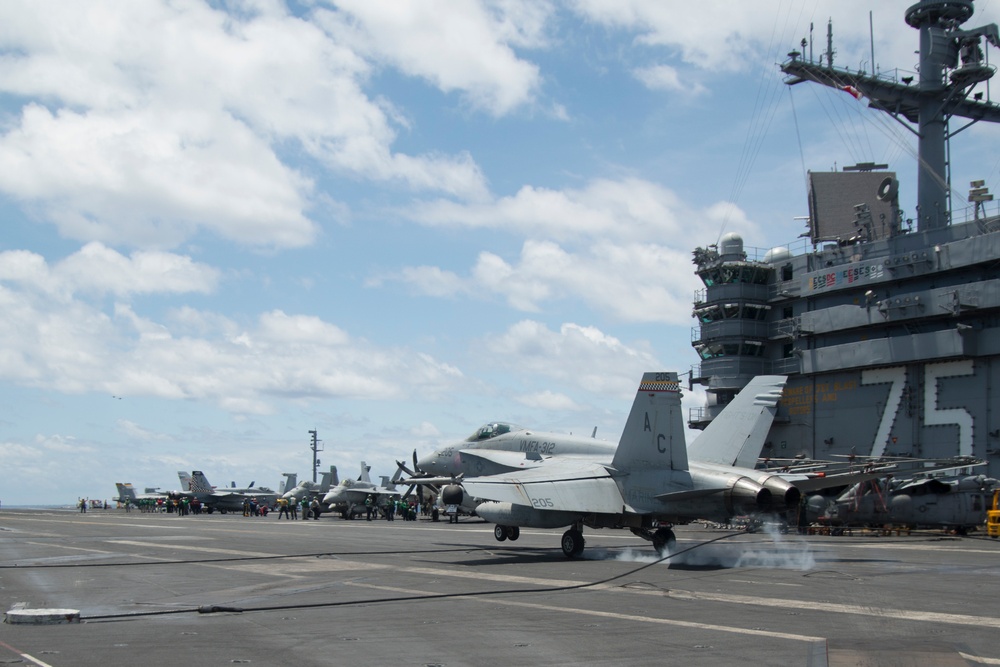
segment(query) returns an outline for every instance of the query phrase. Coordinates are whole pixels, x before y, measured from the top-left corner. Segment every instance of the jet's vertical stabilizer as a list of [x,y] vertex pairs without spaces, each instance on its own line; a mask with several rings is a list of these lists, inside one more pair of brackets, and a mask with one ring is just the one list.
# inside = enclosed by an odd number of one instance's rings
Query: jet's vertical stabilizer
[[214,488],[210,484],[202,471],[193,471],[191,475],[191,479],[190,492],[198,494],[210,494],[214,492]]
[[123,502],[127,499],[135,505],[137,502],[137,495],[131,483],[115,483],[118,491],[119,502]]
[[681,412],[681,395],[677,374],[673,372],[646,372],[643,377],[613,460],[614,468],[623,472],[654,469],[688,470],[688,463],[683,416]]
[[283,484],[279,484],[279,493],[283,494],[289,492],[297,486],[297,473],[282,473],[282,475],[285,479]]
[[336,467],[331,465],[330,471],[323,473],[320,480],[320,492],[324,494],[328,492],[333,484],[333,479],[336,475]]
[[772,423],[787,376],[757,376],[742,390],[692,443],[688,451],[689,458],[693,461],[754,469]]

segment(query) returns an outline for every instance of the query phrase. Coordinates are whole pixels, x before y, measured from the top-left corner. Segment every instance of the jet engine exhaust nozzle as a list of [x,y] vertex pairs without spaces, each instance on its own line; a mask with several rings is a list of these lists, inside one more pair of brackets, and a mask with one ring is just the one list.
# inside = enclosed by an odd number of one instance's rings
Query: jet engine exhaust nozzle
[[799,489],[787,481],[777,476],[771,476],[765,480],[763,484],[764,488],[769,490],[774,498],[783,505],[785,509],[797,507],[801,498],[801,493]]
[[735,481],[729,491],[730,510],[735,514],[745,511],[769,511],[772,505],[772,494],[770,490],[748,478],[742,477]]

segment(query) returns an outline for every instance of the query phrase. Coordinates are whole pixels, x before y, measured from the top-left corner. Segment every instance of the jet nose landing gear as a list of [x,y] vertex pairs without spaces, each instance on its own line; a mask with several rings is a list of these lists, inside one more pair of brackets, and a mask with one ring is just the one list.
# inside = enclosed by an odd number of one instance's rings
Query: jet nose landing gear
[[504,526],[497,524],[494,529],[494,535],[496,540],[501,542],[507,540],[516,541],[519,537],[519,526]]

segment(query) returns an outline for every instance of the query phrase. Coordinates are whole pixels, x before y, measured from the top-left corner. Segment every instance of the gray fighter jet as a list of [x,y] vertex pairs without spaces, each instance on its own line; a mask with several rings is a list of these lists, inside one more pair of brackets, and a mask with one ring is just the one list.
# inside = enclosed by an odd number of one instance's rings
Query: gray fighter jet
[[115,483],[118,495],[114,499],[121,504],[128,503],[134,506],[138,506],[140,500],[170,499],[180,492],[161,492],[156,488],[147,487],[143,493],[138,493],[131,483]]
[[331,466],[329,472],[324,472],[319,483],[305,480],[294,486],[295,473],[282,473],[288,480],[284,487],[286,491],[280,496],[290,502],[300,502],[306,498],[321,498],[334,486],[339,482],[336,466]]
[[668,551],[676,540],[669,526],[701,519],[721,521],[742,513],[781,511],[798,503],[800,491],[780,476],[752,468],[774,415],[785,376],[760,376],[751,381],[708,427],[688,451],[681,412],[680,387],[676,373],[644,373],[622,436],[612,457],[551,459],[529,470],[463,480],[466,493],[487,500],[476,509],[478,515],[497,524],[494,535],[499,539],[517,539],[519,527],[553,528],[569,526],[560,543],[566,557],[577,557],[584,549],[583,527],[627,527],[662,551]]
[[[210,484],[202,471],[192,471],[190,479],[190,491],[184,495],[197,498],[206,508],[209,513],[215,510],[222,512],[233,511],[242,511],[244,500],[253,499],[260,505],[273,505],[279,494],[267,487],[223,488],[215,488]],[[179,476],[183,476],[184,472],[178,472]]]
[[370,496],[375,496],[378,507],[384,507],[389,498],[396,499],[402,494],[394,487],[401,472],[398,468],[392,480],[386,476],[382,476],[382,486],[377,485],[371,481],[369,473],[370,467],[362,460],[361,465],[361,473],[357,479],[346,479],[331,488],[322,498],[322,504],[331,511],[339,511],[344,519],[350,519],[366,511],[366,499]]
[[[865,471],[848,474],[830,474],[821,471],[782,473],[754,468],[775,413],[785,376],[758,376],[749,383],[691,445],[686,447],[677,373],[645,373],[618,445],[612,456],[551,457],[528,469],[460,480],[463,493],[484,501],[475,509],[478,515],[497,524],[494,533],[498,540],[517,539],[520,527],[553,528],[569,526],[560,543],[567,558],[577,556],[584,550],[583,526],[626,528],[652,542],[659,552],[668,551],[675,540],[671,526],[696,520],[725,521],[737,515],[784,512],[798,506],[802,488],[817,489],[873,477],[897,464],[869,466]],[[446,503],[455,498],[454,489],[445,488]]]

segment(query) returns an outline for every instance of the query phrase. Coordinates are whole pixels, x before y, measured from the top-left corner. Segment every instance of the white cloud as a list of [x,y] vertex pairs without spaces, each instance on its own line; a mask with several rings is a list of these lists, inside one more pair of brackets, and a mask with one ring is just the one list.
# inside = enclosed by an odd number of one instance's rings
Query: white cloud
[[129,420],[119,418],[116,422],[117,429],[131,439],[144,442],[161,441],[169,441],[171,438],[167,435],[150,431]]
[[694,215],[674,192],[658,184],[638,178],[629,177],[621,179],[595,179],[582,188],[558,190],[525,186],[512,196],[499,198],[494,201],[465,204],[442,200],[418,204],[399,214],[426,225],[498,229],[535,238],[569,239],[591,237],[636,238],[670,238],[683,228],[683,221]]
[[692,223],[704,229],[757,235],[756,227],[748,221],[744,212],[730,203],[718,202],[699,210],[690,208],[672,190],[643,179],[628,177],[620,179],[595,179],[581,188],[562,191],[524,187],[514,196],[500,198],[491,203],[426,202],[399,213],[425,225],[497,230],[526,237],[518,258],[507,258],[493,251],[481,251],[467,276],[435,266],[407,267],[395,273],[371,279],[370,285],[392,280],[403,282],[430,296],[501,295],[511,307],[525,312],[540,313],[545,304],[564,299],[584,302],[596,310],[621,321],[689,325],[692,295],[702,286],[691,267]]
[[523,320],[512,325],[503,333],[487,337],[483,342],[485,349],[490,352],[493,363],[499,366],[515,368],[526,376],[535,375],[598,394],[627,396],[634,393],[637,379],[645,372],[660,365],[645,343],[629,345],[597,328],[565,322],[556,332],[536,320]]
[[548,390],[521,396],[516,398],[517,402],[529,407],[556,412],[564,412],[579,411],[584,409],[571,398],[561,393],[557,393]]
[[[0,136],[0,191],[35,208],[68,238],[147,247],[173,247],[202,230],[249,246],[294,247],[312,243],[318,228],[307,215],[316,198],[313,180],[278,156],[302,151],[339,173],[462,197],[482,198],[486,191],[484,177],[469,154],[413,156],[392,151],[395,133],[383,101],[371,101],[361,89],[371,70],[366,60],[314,23],[292,16],[277,2],[261,2],[231,14],[193,0],[174,3],[61,3],[55,11],[45,2],[0,6],[0,90],[26,100],[18,115],[6,118]],[[527,93],[501,92],[493,102],[501,106],[519,103]],[[485,24],[500,35],[511,29],[505,21]],[[514,73],[528,65],[515,58],[511,62]],[[513,82],[496,90],[517,90]]]
[[700,95],[707,91],[701,83],[682,80],[682,76],[676,68],[666,65],[657,65],[634,69],[632,75],[647,87],[653,90],[661,90],[682,92],[689,96]]
[[218,283],[219,273],[216,269],[193,261],[190,257],[157,251],[136,251],[127,257],[95,241],[88,244],[76,252],[49,268],[43,257],[32,252],[19,250],[0,252],[0,281],[20,283],[25,289],[49,293],[57,298],[69,298],[75,294],[111,294],[121,297],[138,294],[212,293]]
[[[872,70],[869,31],[868,12],[874,10],[870,0],[821,0],[809,3],[783,1],[767,3],[735,2],[728,0],[703,0],[690,11],[679,11],[673,3],[642,0],[574,0],[570,5],[579,16],[601,25],[634,32],[637,43],[657,47],[676,56],[677,63],[692,71],[709,72],[732,72],[761,67],[762,58],[769,58],[768,64],[782,60],[790,48],[797,46],[802,38],[813,37],[816,56],[823,50],[827,20],[833,20],[837,42],[837,58],[842,66]],[[907,8],[913,4],[910,0],[884,0],[876,4],[873,14],[880,44],[876,62],[897,64],[913,62],[913,34],[897,29]],[[688,80],[687,90],[696,84]]]
[[[417,267],[405,267],[398,275],[398,280],[411,285],[420,293],[438,297],[452,296],[468,292],[469,287],[465,281],[453,272],[444,270],[438,267],[428,266],[421,266]],[[370,286],[376,286],[387,280],[395,279],[392,275],[372,279],[369,283]]]
[[467,279],[433,267],[407,268],[393,276],[384,276],[375,281],[398,280],[425,294],[436,296],[470,295],[478,297],[493,294],[503,297],[512,308],[527,312],[541,312],[545,304],[558,300],[580,301],[620,321],[637,322],[660,322],[682,325],[690,323],[692,296],[700,284],[690,268],[690,249],[676,250],[658,244],[597,242],[573,251],[554,242],[529,240],[524,243],[518,260],[512,263],[492,252],[481,252]]
[[[274,412],[277,400],[311,400],[334,397],[372,399],[398,398],[417,393],[427,397],[451,388],[463,375],[454,367],[407,348],[379,347],[350,336],[339,327],[314,316],[288,314],[279,310],[262,313],[253,327],[244,327],[217,313],[201,312],[189,307],[174,311],[163,323],[139,314],[133,306],[117,302],[112,316],[70,293],[39,291],[29,284],[0,281],[0,306],[6,314],[0,322],[0,376],[10,382],[67,393],[99,392],[111,395],[210,400],[229,412],[263,414]],[[162,275],[157,261],[125,263],[127,279],[142,287]],[[58,282],[45,267],[23,252],[14,257],[51,282]],[[163,279],[165,290],[170,288],[168,279]]]
[[439,430],[436,426],[429,422],[424,421],[409,430],[409,435],[420,438],[429,438],[440,437],[441,434]]
[[450,2],[446,0],[403,1],[397,0],[335,0],[336,8],[350,16],[355,39],[363,41],[361,46],[407,74],[425,79],[444,92],[460,91],[471,106],[497,116],[506,115],[516,108],[532,101],[540,85],[541,78],[538,67],[517,57],[511,46],[537,48],[545,46],[544,26],[551,9],[548,3],[510,0],[503,2]]

